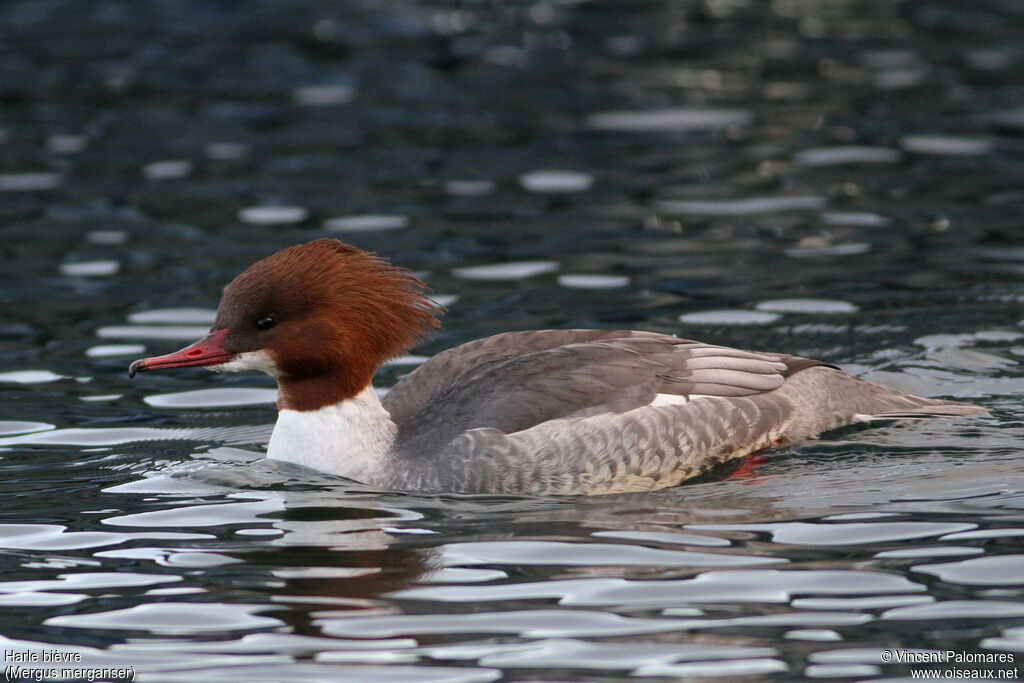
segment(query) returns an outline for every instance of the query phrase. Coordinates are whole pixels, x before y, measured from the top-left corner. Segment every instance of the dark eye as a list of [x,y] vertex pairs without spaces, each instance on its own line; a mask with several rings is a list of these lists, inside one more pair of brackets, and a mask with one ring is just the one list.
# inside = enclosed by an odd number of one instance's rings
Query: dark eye
[[261,330],[267,330],[273,327],[276,321],[270,316],[262,316],[257,318],[255,322],[256,327]]

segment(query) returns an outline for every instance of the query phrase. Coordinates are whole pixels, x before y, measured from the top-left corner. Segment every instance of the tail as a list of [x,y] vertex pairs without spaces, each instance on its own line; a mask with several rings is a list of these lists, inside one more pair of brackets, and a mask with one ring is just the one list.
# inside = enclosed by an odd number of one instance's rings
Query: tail
[[987,411],[984,407],[966,403],[916,396],[849,375],[837,369],[825,366],[817,366],[804,369],[792,375],[778,392],[792,400],[798,408],[789,427],[789,439],[807,438],[845,425],[890,420],[949,418],[975,415]]
[[866,422],[903,419],[919,419],[950,418],[976,415],[988,411],[985,407],[967,403],[929,399],[903,394],[905,396],[922,401],[930,401],[919,406],[902,408],[869,413],[859,413],[854,416],[858,422]]

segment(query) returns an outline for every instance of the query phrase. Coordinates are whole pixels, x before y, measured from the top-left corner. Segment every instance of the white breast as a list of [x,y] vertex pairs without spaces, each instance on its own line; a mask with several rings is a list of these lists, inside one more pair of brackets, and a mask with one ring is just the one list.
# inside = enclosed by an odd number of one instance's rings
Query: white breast
[[269,443],[267,457],[290,462],[328,473],[343,476],[366,483],[374,484],[382,482],[392,455],[392,448],[397,428],[382,405],[371,385],[351,399],[312,411],[281,410]]

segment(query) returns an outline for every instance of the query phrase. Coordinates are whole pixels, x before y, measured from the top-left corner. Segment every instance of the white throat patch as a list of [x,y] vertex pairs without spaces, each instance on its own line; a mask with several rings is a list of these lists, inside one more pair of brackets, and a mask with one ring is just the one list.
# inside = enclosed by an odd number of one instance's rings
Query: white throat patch
[[211,370],[219,372],[236,372],[252,370],[264,372],[272,377],[277,378],[279,374],[276,364],[270,354],[264,350],[245,352],[238,354],[231,360],[225,363],[209,366]]

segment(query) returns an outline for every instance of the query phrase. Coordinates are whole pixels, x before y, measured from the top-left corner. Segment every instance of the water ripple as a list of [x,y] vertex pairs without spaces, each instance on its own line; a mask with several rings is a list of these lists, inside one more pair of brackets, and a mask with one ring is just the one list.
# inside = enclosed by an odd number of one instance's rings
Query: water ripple
[[831,546],[836,545],[860,545],[920,539],[974,529],[977,525],[970,523],[911,522],[885,522],[826,524],[795,522],[762,524],[728,524],[718,525],[708,524],[688,525],[690,529],[719,531],[732,530],[770,532],[774,543],[797,545]]
[[956,562],[915,566],[912,570],[936,576],[947,583],[980,586],[1013,585],[1024,585],[1024,555],[1014,554],[970,559]]
[[605,637],[674,631],[686,628],[689,622],[675,619],[625,617],[605,612],[581,610],[523,610],[485,613],[452,614],[399,615],[350,619],[324,619],[321,625],[325,633],[341,637],[360,638],[394,637],[399,635],[456,633],[473,634],[511,634],[531,638],[556,637],[566,635],[585,637]]
[[451,271],[454,276],[461,279],[496,281],[505,280],[519,280],[557,271],[559,267],[558,262],[548,261],[520,261],[459,268],[455,268]]
[[548,541],[504,541],[447,544],[442,550],[445,565],[466,565],[499,563],[533,565],[625,566],[633,565],[672,566],[707,566],[750,565],[784,563],[780,558],[658,549],[641,546],[604,543],[572,543]]
[[135,442],[177,440],[205,441],[212,440],[235,444],[264,443],[268,440],[272,429],[272,425],[256,426],[240,426],[229,427],[187,428],[158,428],[136,427],[98,428],[72,428],[41,431],[15,436],[0,438],[0,446],[33,445],[111,446]]
[[186,408],[209,407],[238,406],[260,404],[274,404],[277,400],[277,389],[243,388],[222,388],[204,389],[174,393],[153,395],[144,397],[144,402],[151,406],[165,408]]
[[103,520],[104,524],[116,526],[151,527],[159,528],[176,527],[208,527],[242,523],[267,522],[263,515],[281,511],[281,502],[273,498],[265,500],[175,507],[171,509],[108,517]]
[[881,618],[887,620],[915,621],[920,620],[944,620],[1016,618],[1024,617],[1024,604],[1017,602],[993,600],[950,600],[926,604],[894,608],[883,613]]
[[490,586],[461,586],[410,588],[394,593],[399,598],[451,602],[475,602],[556,598],[561,605],[586,606],[628,604],[635,607],[722,602],[726,603],[747,602],[786,603],[795,595],[846,595],[857,594],[870,595],[923,592],[927,588],[898,575],[867,571],[823,570],[750,570],[707,571],[692,579],[651,581],[633,581],[620,578],[555,580],[545,582]]
[[363,214],[359,215],[344,216],[327,219],[323,224],[325,229],[332,232],[357,232],[386,231],[403,229],[409,225],[409,218],[403,215],[381,214]]
[[133,323],[140,324],[202,325],[209,325],[213,323],[217,312],[213,309],[195,308],[172,308],[154,309],[133,313],[128,316],[128,320]]
[[[518,668],[569,668],[630,671],[634,676],[681,675],[682,663],[687,662],[690,676],[710,676],[724,674],[726,670],[734,674],[781,671],[786,668],[782,662],[770,658],[777,653],[773,648],[741,646],[737,645],[670,643],[672,644],[598,643],[568,638],[554,638],[539,642],[492,648],[499,651],[481,654],[479,660],[482,665]],[[448,653],[445,648],[434,648],[430,651],[433,656],[443,657]],[[765,667],[765,661],[774,663]]]
[[588,127],[596,130],[634,132],[711,130],[728,126],[747,126],[753,122],[754,117],[751,111],[732,109],[665,108],[648,110],[599,112],[588,115],[586,120]]
[[300,223],[308,218],[308,209],[298,206],[255,206],[242,209],[238,212],[238,219],[243,222],[255,225],[282,225]]
[[789,211],[811,210],[823,208],[827,202],[826,198],[817,196],[766,196],[724,200],[659,200],[656,205],[659,210],[673,215],[692,216],[738,216]]
[[44,625],[53,627],[113,630],[142,630],[157,634],[180,634],[211,633],[280,627],[284,623],[275,618],[255,614],[272,608],[262,605],[185,603],[151,603],[107,612],[85,613],[57,616],[44,620]]
[[180,532],[147,532],[123,533],[96,531],[68,531],[66,527],[60,525],[40,524],[0,524],[0,548],[15,550],[46,550],[57,551],[100,547],[123,543],[131,540],[150,539],[185,540],[210,538],[206,535]]

